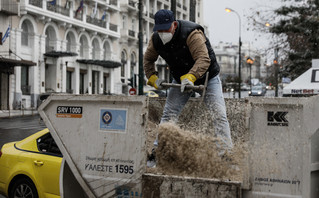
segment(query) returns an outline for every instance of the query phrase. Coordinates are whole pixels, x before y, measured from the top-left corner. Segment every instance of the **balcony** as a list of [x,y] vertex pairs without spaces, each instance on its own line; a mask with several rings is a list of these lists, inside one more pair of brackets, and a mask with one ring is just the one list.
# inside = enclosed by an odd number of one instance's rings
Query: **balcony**
[[0,0],[0,12],[3,12],[9,15],[18,15],[19,11],[19,5],[16,1],[12,0]]
[[65,15],[63,16],[68,16],[68,18],[70,14],[69,13],[70,9],[57,5],[52,5],[49,3],[47,3],[47,10],[60,14]]
[[118,26],[114,24],[110,23],[109,26],[109,28],[111,31],[118,32]]
[[74,19],[76,19],[82,21],[83,19],[82,13],[80,12],[78,12],[74,11]]
[[86,19],[87,23],[88,23],[104,28],[106,28],[106,22],[103,20],[102,20],[95,18],[90,17],[92,16],[87,16]]
[[128,35],[135,38],[135,31],[131,30],[129,30]]
[[37,7],[42,8],[43,7],[42,2],[44,1],[40,0],[29,0],[29,4]]
[[[72,8],[66,8],[66,4],[62,3],[61,5],[58,4],[58,0],[56,5],[51,5],[50,3],[43,0],[20,0],[21,4],[20,12],[23,14],[30,13],[28,14],[34,15],[40,20],[46,20],[55,22],[61,26],[74,27],[81,29],[81,30],[86,29],[90,31],[95,31],[98,33],[105,34],[112,37],[116,38],[120,37],[119,27],[114,24],[109,24],[106,20],[103,21],[99,18],[91,18],[91,15],[84,14],[85,10],[77,12],[73,9],[77,9],[77,6]],[[119,10],[120,8],[118,0],[107,0],[108,3],[118,6],[117,8],[113,6],[112,10]],[[119,14],[115,12],[109,14],[112,16],[114,13],[115,15]],[[110,8],[110,5],[107,6]]]
[[116,0],[110,0],[109,3],[111,5],[117,7],[118,3],[118,1]]
[[187,11],[187,8],[184,4],[183,6],[183,10]]

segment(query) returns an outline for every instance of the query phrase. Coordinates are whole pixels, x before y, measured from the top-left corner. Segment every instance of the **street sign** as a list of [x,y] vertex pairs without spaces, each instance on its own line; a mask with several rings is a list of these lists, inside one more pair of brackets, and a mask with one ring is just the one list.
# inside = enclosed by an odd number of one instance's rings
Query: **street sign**
[[131,88],[129,91],[129,94],[132,95],[136,95],[136,89],[135,88]]

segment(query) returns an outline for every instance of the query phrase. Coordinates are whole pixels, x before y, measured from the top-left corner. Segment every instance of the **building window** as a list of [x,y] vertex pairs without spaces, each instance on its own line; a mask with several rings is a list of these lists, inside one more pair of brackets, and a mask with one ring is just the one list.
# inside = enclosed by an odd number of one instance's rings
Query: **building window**
[[72,86],[72,72],[71,71],[67,71],[66,78],[66,92],[69,93],[73,93]]
[[26,22],[23,22],[22,26],[21,41],[21,45],[24,46],[29,46],[29,37],[28,39],[29,35],[29,31],[28,26]]
[[125,77],[125,67],[127,60],[127,56],[125,51],[122,51],[121,56],[121,64],[122,62],[121,71],[121,77]]
[[104,60],[111,60],[111,50],[110,46],[108,42],[105,42],[104,45]]
[[132,29],[130,30],[135,31],[135,19],[132,19],[132,28],[131,26]]
[[21,67],[21,87],[22,95],[30,95],[29,77],[29,68],[27,67]]
[[80,94],[84,94],[85,93],[84,90],[84,80],[85,74],[84,73],[80,73]]
[[108,94],[108,90],[107,86],[108,82],[107,84],[108,78],[109,77],[105,74],[104,73],[103,82],[103,92],[104,94]]
[[127,16],[123,15],[122,20],[123,29],[125,29],[126,25],[126,17]]

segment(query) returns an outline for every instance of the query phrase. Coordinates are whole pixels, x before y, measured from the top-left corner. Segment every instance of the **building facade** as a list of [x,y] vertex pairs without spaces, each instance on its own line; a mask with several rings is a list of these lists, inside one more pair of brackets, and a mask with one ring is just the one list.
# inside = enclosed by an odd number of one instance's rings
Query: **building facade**
[[[243,43],[241,49],[241,79],[243,83],[250,84],[250,79],[258,79],[261,81],[266,77],[265,72],[266,68],[265,59],[263,55],[262,55],[254,48],[248,43]],[[218,45],[214,46],[217,61],[221,67],[220,76],[223,81],[230,77],[234,78],[238,77],[239,70],[238,63],[239,65],[238,59],[239,55],[238,54],[238,44],[226,43],[220,42]],[[253,60],[253,64],[250,65],[247,61],[249,57]]]
[[[4,45],[0,45],[1,50],[15,55],[13,59],[27,61],[32,64],[22,66],[21,62],[11,67],[11,71],[1,85],[7,87],[6,105],[0,109],[29,109],[38,107],[38,99],[41,94],[50,92],[57,93],[84,94],[128,94],[129,86],[129,78],[138,77],[139,67],[138,43],[139,19],[138,0],[94,0],[90,1],[76,0],[22,0],[18,1],[10,0],[0,0],[6,4],[17,3],[17,10],[15,14],[5,15],[5,11],[0,11],[1,23],[1,32],[5,32],[6,26],[11,25],[10,36]],[[143,44],[144,52],[151,36],[154,25],[154,15],[158,9],[175,9],[176,19],[190,20],[190,12],[195,9],[195,22],[203,24],[203,20],[201,14],[203,9],[202,1],[186,0],[143,0]],[[167,66],[163,60],[159,59],[156,65],[162,78],[169,78]]]

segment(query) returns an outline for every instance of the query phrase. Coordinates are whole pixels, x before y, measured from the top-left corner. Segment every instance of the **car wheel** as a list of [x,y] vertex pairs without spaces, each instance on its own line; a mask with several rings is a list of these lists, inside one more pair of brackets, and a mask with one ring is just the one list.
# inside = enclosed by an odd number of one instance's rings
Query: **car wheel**
[[26,178],[18,178],[13,185],[9,194],[9,198],[38,198],[38,195],[37,190],[35,186],[31,180]]

